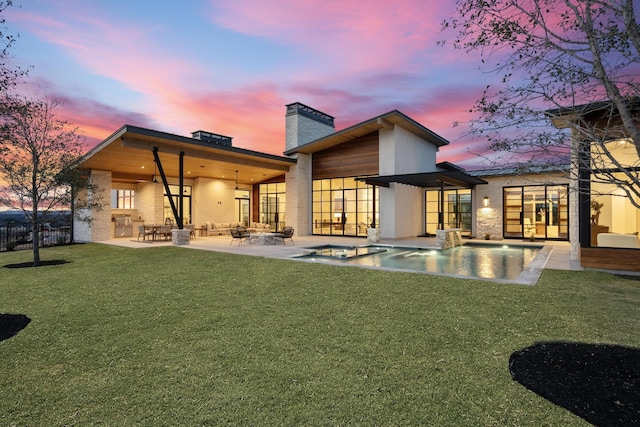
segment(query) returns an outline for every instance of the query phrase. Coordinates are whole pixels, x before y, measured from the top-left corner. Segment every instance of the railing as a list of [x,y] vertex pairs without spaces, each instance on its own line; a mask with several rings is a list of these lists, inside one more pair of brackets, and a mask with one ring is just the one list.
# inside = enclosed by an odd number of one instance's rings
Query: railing
[[[21,222],[10,220],[0,224],[0,251],[24,250],[33,248],[33,232],[31,223]],[[69,244],[71,235],[71,225],[70,221],[64,220],[55,220],[41,224],[37,233],[37,237],[39,237],[40,247]]]

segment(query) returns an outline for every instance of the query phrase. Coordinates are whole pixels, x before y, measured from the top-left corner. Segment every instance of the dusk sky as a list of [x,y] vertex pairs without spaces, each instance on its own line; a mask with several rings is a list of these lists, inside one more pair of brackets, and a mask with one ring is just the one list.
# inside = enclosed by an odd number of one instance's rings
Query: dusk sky
[[190,0],[171,2],[136,0],[19,0],[5,12],[9,34],[20,34],[12,52],[13,60],[23,68],[32,66],[28,80],[32,87],[44,87],[47,95],[63,101],[61,116],[79,126],[91,147],[126,123],[186,136],[196,130],[205,130],[233,137],[233,146],[281,155],[284,149],[285,105],[298,101],[335,117],[337,131],[396,108],[450,141],[450,146],[441,150],[437,161],[450,161],[471,169],[480,167],[478,158],[466,151],[474,143],[463,135],[464,126],[453,128],[453,122],[470,120],[468,111],[489,81],[497,78],[479,71],[479,57],[437,45],[437,41],[454,37],[454,31],[441,32],[442,20],[453,17],[455,0],[340,1],[230,0]]

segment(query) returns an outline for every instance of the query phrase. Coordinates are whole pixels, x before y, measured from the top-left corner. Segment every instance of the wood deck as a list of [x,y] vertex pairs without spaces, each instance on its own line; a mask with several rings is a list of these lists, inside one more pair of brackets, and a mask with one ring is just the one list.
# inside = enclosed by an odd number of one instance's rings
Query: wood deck
[[593,247],[591,248],[582,248],[581,253],[581,266],[589,268],[595,268],[632,271],[640,272],[640,249],[610,248],[599,248]]

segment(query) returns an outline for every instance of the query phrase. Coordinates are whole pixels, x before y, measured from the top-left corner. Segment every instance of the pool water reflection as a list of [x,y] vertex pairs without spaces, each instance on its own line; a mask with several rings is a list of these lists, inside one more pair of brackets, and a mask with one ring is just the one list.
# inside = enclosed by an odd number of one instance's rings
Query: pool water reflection
[[348,264],[355,265],[424,272],[459,276],[495,279],[516,280],[526,267],[536,256],[542,250],[542,246],[480,245],[468,244],[446,250],[397,247],[374,246],[352,247],[330,245],[312,248],[313,252],[299,257],[304,259],[317,260],[337,260]]

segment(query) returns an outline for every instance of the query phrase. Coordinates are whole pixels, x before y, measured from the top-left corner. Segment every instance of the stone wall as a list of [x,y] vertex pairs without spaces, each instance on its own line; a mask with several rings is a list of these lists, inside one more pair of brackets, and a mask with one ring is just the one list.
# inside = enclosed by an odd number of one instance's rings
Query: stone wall
[[297,154],[297,164],[290,167],[289,172],[286,173],[286,213],[287,225],[291,226],[295,229],[295,233],[300,236],[308,235],[311,231],[310,227],[311,185],[311,156],[306,154]]
[[502,240],[503,232],[502,215],[501,211],[490,207],[481,207],[476,210],[476,237],[484,240],[487,233],[489,234],[491,240]]
[[110,239],[112,227],[111,218],[111,171],[106,171],[92,170],[90,176],[92,186],[96,189],[95,192],[84,192],[78,197],[83,197],[87,202],[88,208],[79,210],[74,221],[74,237],[77,242],[102,241]]
[[290,150],[307,143],[331,134],[335,132],[333,124],[333,118],[315,110],[298,103],[287,105],[286,124],[286,150]]

